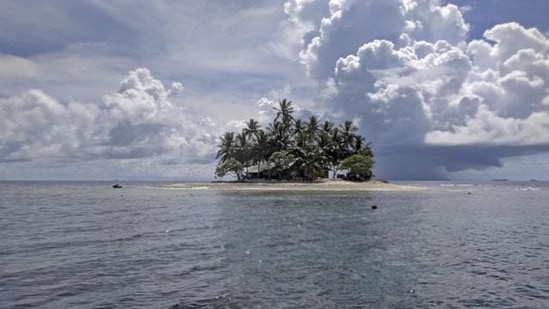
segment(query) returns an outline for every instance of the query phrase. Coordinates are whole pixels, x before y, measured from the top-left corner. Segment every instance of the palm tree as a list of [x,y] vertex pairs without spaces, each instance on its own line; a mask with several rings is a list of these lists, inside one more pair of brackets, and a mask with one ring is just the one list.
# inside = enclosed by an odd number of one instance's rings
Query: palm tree
[[333,122],[329,121],[325,121],[322,125],[320,130],[319,137],[319,147],[323,149],[326,156],[333,172],[333,178],[335,179],[337,172],[337,167],[340,162],[340,157],[339,146],[341,141],[340,137],[339,128],[337,128]]
[[287,150],[289,146],[291,138],[289,132],[289,127],[284,126],[281,122],[273,122],[268,129],[268,134],[270,138],[270,141],[273,152]]
[[327,158],[324,154],[322,150],[312,144],[306,144],[305,147],[298,147],[293,150],[295,157],[295,161],[294,166],[296,166],[302,174],[304,176],[311,181],[323,176],[325,163],[327,162]]
[[236,143],[235,136],[234,132],[225,132],[223,136],[220,139],[220,141],[218,145],[219,149],[216,155],[216,159],[220,159],[220,163],[224,163],[225,162],[229,159],[231,158],[235,158],[236,150]]
[[306,131],[305,129],[308,138],[310,142],[316,142],[319,136],[320,125],[318,119],[319,118],[315,115],[311,115],[308,120],[306,124]]
[[370,146],[371,142],[365,144],[365,139],[364,137],[360,135],[356,135],[355,138],[353,148],[353,153],[359,153],[359,152],[369,156],[373,157],[373,153]]
[[[333,170],[333,177],[337,177],[337,169],[345,159],[356,154],[373,158],[370,143],[366,144],[364,137],[359,135],[357,126],[351,121],[346,121],[338,126],[330,121],[320,122],[318,116],[312,115],[305,121],[293,117],[294,109],[290,100],[281,99],[278,107],[274,108],[277,112],[276,116],[264,132],[261,128],[259,122],[252,118],[245,122],[245,126],[239,134],[227,131],[220,139],[216,159],[220,159],[219,166],[231,158],[237,161],[245,168],[257,163],[259,173],[262,162],[273,163],[278,171],[284,166],[284,173],[288,175],[297,173],[311,180],[323,175],[325,170],[329,168]],[[237,164],[232,164],[236,166],[230,170],[238,173]],[[229,167],[224,166],[224,170],[219,169],[221,173]],[[271,173],[269,166],[269,178]],[[277,154],[276,158],[272,157]]]
[[269,140],[269,136],[262,130],[257,130],[255,137],[255,141],[252,145],[252,159],[254,163],[257,163],[258,167],[258,175],[261,171],[261,161],[268,162],[269,157],[272,153],[270,146]]
[[307,136],[305,130],[305,124],[304,126],[302,119],[297,119],[299,120],[295,120],[294,127],[292,130],[292,137],[293,143],[292,147],[303,147],[304,145],[307,141]]
[[278,108],[274,108],[277,112],[277,114],[274,120],[275,123],[280,122],[289,127],[294,119],[293,116],[294,109],[291,104],[292,102],[286,99],[283,99],[279,101],[279,106]]
[[305,126],[302,120],[300,119],[296,119],[294,122],[293,129],[291,130],[293,135],[299,134],[303,132]]
[[358,127],[351,121],[345,121],[344,124],[340,125],[341,136],[341,140],[340,149],[344,156],[348,156],[352,153],[352,149],[355,145],[355,140],[357,136],[354,132],[358,131]]
[[242,131],[244,135],[250,139],[252,139],[256,137],[256,134],[259,129],[260,129],[260,125],[259,122],[252,118],[250,118],[249,121],[245,122],[246,126]]
[[235,158],[247,168],[249,166],[250,160],[250,145],[247,138],[245,134],[241,133],[240,133],[238,134],[237,134],[235,139],[236,143],[236,151]]
[[330,161],[333,167],[333,178],[335,179],[337,175],[337,168],[342,160],[345,156],[345,154],[342,150],[342,135],[340,130],[338,127],[334,127],[331,133],[330,144],[331,148],[328,154],[330,159]]
[[331,133],[334,129],[335,128],[334,123],[328,120],[327,120],[322,124],[321,129],[323,133]]

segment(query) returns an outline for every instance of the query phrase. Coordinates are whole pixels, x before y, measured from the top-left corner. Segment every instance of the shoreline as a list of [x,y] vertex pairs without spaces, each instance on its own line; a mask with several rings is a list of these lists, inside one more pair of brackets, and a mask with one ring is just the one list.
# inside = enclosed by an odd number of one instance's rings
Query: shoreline
[[419,191],[427,189],[425,188],[416,186],[392,184],[376,180],[363,182],[354,182],[342,180],[332,180],[324,179],[311,182],[289,182],[267,181],[241,182],[204,182],[182,183],[176,183],[163,186],[165,187],[179,189],[200,189],[207,190],[209,189],[223,191],[329,191],[384,192],[398,192]]

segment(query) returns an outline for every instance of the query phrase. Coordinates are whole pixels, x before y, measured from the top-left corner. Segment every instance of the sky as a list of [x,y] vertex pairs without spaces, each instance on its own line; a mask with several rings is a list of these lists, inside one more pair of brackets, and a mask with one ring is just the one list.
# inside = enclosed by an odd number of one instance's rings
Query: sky
[[376,158],[375,176],[389,180],[422,179],[490,180],[495,178],[549,180],[549,3],[545,0],[439,0],[199,0],[122,0],[118,1],[74,0],[0,0],[0,180],[139,180],[213,180],[218,139],[224,131],[239,130],[250,117],[264,125],[274,117],[274,108],[282,97],[292,101],[299,117],[313,113],[329,121],[353,120],[372,147]]

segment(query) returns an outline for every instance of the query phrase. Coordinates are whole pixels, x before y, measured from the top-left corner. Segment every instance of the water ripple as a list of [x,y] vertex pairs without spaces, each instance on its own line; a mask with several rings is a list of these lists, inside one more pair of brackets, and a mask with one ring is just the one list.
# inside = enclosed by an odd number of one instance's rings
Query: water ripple
[[[0,247],[0,308],[376,308],[546,308],[549,300],[548,226],[545,221],[549,214],[546,202],[549,198],[549,190],[510,190],[506,187],[470,185],[467,189],[472,195],[463,194],[461,187],[447,186],[426,191],[399,193],[216,192],[212,190],[160,190],[152,186],[128,185],[121,191],[113,190],[105,183],[67,184],[40,184],[1,186]],[[374,211],[369,207],[373,204],[380,206]]]

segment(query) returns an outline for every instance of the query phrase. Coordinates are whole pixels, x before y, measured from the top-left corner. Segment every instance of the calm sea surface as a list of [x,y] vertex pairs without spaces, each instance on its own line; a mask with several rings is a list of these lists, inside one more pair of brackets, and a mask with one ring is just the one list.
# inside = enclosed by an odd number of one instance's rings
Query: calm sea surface
[[106,182],[0,182],[0,308],[364,308],[549,308],[549,184],[541,182],[514,183],[498,182],[483,184],[419,183],[428,189],[420,192],[378,192],[374,193],[312,192],[224,192],[207,189],[171,189],[147,183],[124,184],[123,189],[114,189]]

